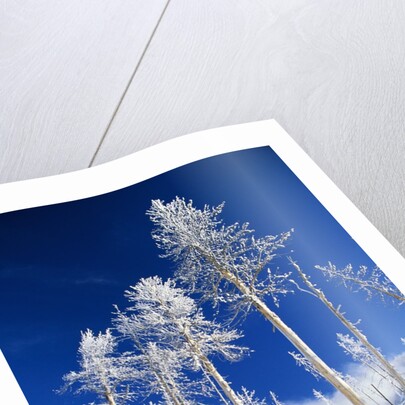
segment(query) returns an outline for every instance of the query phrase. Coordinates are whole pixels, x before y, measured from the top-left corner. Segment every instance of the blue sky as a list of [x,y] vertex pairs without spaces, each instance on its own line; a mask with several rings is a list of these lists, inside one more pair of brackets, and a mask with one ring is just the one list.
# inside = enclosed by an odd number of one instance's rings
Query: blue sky
[[[164,278],[171,276],[174,264],[158,257],[159,253],[150,236],[152,226],[145,213],[152,199],[158,198],[169,202],[176,196],[192,199],[196,206],[215,205],[226,200],[223,216],[225,223],[248,221],[259,236],[295,229],[292,239],[276,264],[287,266],[286,255],[290,254],[322,287],[333,302],[342,306],[350,320],[362,319],[361,327],[372,342],[390,356],[402,352],[400,337],[405,335],[403,318],[405,309],[364,300],[364,296],[350,293],[342,287],[337,288],[314,273],[313,266],[331,261],[340,266],[348,264],[374,266],[369,258],[293,174],[270,148],[262,147],[213,157],[187,165],[128,188],[98,197],[0,215],[0,345],[30,404],[81,404],[92,398],[55,395],[54,390],[60,387],[62,375],[77,368],[76,355],[81,330],[88,328],[98,331],[109,327],[113,303],[125,307],[123,291],[142,277],[158,274]],[[273,333],[271,325],[256,314],[252,314],[242,326],[245,334],[243,342],[255,351],[250,357],[239,363],[229,364],[216,360],[218,367],[237,390],[243,385],[265,398],[270,390],[275,391],[281,400],[299,401],[311,396],[312,387],[327,393],[331,391],[327,383],[319,382],[295,364],[288,354],[293,348],[279,332]],[[296,294],[282,300],[278,314],[335,369],[343,369],[350,361],[336,345],[336,332],[346,332],[321,304],[309,295]]]

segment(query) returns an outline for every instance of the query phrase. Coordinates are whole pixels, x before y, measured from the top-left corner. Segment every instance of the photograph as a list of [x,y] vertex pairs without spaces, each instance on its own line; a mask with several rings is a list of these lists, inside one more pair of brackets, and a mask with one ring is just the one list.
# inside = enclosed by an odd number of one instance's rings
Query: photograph
[[135,404],[198,405],[275,405],[354,404],[405,405],[405,296],[311,192],[270,146],[262,146],[222,154],[195,161],[119,190],[87,198],[0,214],[0,348],[30,405]]

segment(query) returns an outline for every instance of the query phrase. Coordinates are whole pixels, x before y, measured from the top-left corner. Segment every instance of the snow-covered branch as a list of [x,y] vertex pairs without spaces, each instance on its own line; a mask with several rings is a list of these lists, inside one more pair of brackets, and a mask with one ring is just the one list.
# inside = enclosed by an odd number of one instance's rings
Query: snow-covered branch
[[313,295],[314,295],[322,302],[357,339],[355,340],[347,335],[338,334],[338,344],[345,349],[347,353],[350,353],[355,360],[361,361],[370,367],[372,364],[386,374],[395,386],[400,388],[405,393],[405,379],[387,359],[382,355],[381,351],[370,343],[365,334],[360,331],[356,325],[360,322],[355,323],[351,322],[346,318],[344,313],[340,310],[340,306],[335,307],[327,298],[323,291],[310,281],[310,277],[304,273],[298,264],[289,258],[290,262],[298,274],[301,280]]
[[352,291],[357,292],[361,291],[366,293],[367,299],[371,299],[376,296],[384,302],[388,299],[395,303],[402,304],[405,302],[405,296],[388,278],[378,267],[370,269],[365,266],[360,266],[356,271],[350,263],[346,267],[339,269],[329,261],[327,266],[322,266],[318,265],[314,267],[321,271],[328,280],[334,279]]
[[156,342],[160,347],[179,352],[183,367],[191,369],[195,371],[202,370],[215,380],[225,394],[233,404],[241,405],[240,401],[228,382],[221,376],[210,359],[211,356],[218,356],[229,361],[239,361],[249,350],[232,342],[242,336],[235,330],[225,328],[213,321],[207,320],[192,298],[186,295],[184,290],[175,286],[174,280],[168,280],[164,283],[158,276],[140,280],[125,293],[130,305],[126,311],[130,316],[120,313],[115,322],[119,330],[126,334],[135,334],[143,339]]
[[[231,303],[236,311],[246,311],[252,305],[245,295],[241,294],[224,274],[225,272],[246,285],[253,294],[261,297],[270,296],[275,305],[279,305],[279,297],[291,293],[288,283],[289,273],[281,271],[278,267],[270,268],[270,264],[276,255],[278,250],[284,247],[291,235],[292,230],[276,236],[269,235],[261,238],[254,237],[254,231],[250,229],[248,223],[235,223],[226,227],[218,217],[222,211],[224,203],[214,207],[205,206],[201,211],[193,206],[192,201],[187,202],[183,199],[177,198],[171,204],[165,204],[159,200],[152,201],[152,206],[147,212],[156,227],[152,235],[158,246],[165,252],[162,256],[172,258],[180,264],[177,274],[178,279],[191,289],[203,293],[204,297],[218,303],[225,301]],[[212,271],[213,264],[223,269],[222,273]]]
[[97,395],[99,399],[106,400],[109,405],[113,405],[124,404],[135,397],[135,393],[132,386],[134,380],[140,377],[133,367],[134,357],[130,355],[117,353],[117,341],[108,328],[105,333],[94,334],[89,329],[81,333],[81,340],[78,352],[80,369],[79,371],[71,371],[63,377],[65,385],[60,392],[66,391],[69,387],[73,386],[77,387],[75,391],[77,393],[91,392]]
[[332,402],[327,398],[323,395],[323,393],[314,389],[313,390],[313,394],[315,398],[327,404],[328,405],[332,405]]
[[263,399],[259,399],[255,397],[255,391],[249,391],[244,387],[243,386],[241,392],[237,394],[241,401],[242,401],[243,405],[266,405],[266,401]]
[[184,371],[185,367],[190,367],[188,354],[178,347],[172,348],[167,345],[161,345],[155,335],[151,336],[147,329],[142,322],[135,314],[129,314],[122,312],[116,307],[115,317],[113,323],[122,336],[132,341],[138,359],[136,367],[142,377],[137,387],[138,391],[142,397],[147,397],[152,394],[161,395],[166,404],[181,405],[190,405],[196,403],[193,398],[210,394],[210,388],[203,382],[198,379],[191,381]]
[[307,358],[300,354],[293,351],[292,352],[288,352],[293,358],[298,366],[301,366],[308,372],[318,380],[323,376],[320,373],[312,364]]
[[274,392],[270,391],[270,396],[272,400],[273,405],[284,405],[278,398],[276,394]]
[[338,340],[337,341],[339,346],[343,348],[344,352],[349,355],[353,358],[353,360],[357,361],[368,367],[375,373],[390,383],[397,390],[401,393],[401,386],[397,380],[390,374],[390,370],[387,370],[382,363],[377,360],[379,359],[375,357],[361,341],[350,336],[339,333],[337,335]]

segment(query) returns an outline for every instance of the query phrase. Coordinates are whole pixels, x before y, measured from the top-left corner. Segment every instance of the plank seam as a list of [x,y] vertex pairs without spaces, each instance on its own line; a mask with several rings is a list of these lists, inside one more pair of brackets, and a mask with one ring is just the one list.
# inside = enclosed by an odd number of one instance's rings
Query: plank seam
[[118,112],[129,89],[132,83],[134,78],[137,73],[147,51],[153,39],[169,5],[172,0],[167,0],[167,1],[148,40],[142,53],[139,59],[121,96],[118,102],[108,123],[104,132],[88,166],[89,168],[92,167],[99,152],[104,141]]

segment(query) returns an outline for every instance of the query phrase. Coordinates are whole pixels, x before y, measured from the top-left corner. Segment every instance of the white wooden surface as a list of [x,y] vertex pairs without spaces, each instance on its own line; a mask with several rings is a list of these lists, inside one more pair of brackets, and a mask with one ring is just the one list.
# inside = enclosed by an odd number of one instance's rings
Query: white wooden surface
[[165,0],[68,0],[24,0],[18,1],[2,0],[0,10],[0,176],[2,182],[44,176],[79,169],[88,165],[99,143],[104,131],[125,88],[164,7]]
[[4,2],[0,24],[0,129],[0,181],[10,181],[66,172],[115,159],[166,139],[198,130],[275,117],[321,167],[404,255],[405,251],[405,113],[405,4],[400,0],[357,0],[353,1],[325,0],[170,0],[168,4],[156,0],[61,2],[23,0],[19,2]]

